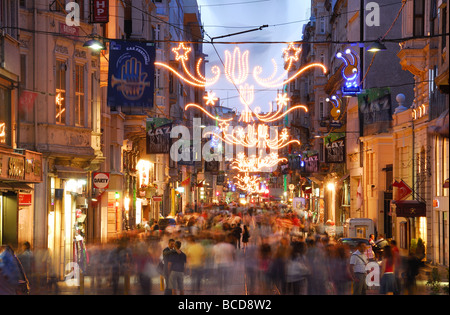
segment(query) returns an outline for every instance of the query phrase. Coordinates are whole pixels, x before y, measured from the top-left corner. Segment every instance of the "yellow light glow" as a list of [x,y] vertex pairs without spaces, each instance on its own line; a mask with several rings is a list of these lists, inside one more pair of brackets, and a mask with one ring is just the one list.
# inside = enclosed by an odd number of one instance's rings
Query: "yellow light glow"
[[127,195],[124,199],[124,209],[127,211],[129,211],[130,205],[130,199]]
[[5,143],[6,141],[6,123],[4,122],[0,122],[0,143]]
[[139,160],[139,161],[136,166],[139,176],[139,187],[148,186],[149,184],[150,168],[151,170],[152,164],[152,163],[148,161],[144,160]]

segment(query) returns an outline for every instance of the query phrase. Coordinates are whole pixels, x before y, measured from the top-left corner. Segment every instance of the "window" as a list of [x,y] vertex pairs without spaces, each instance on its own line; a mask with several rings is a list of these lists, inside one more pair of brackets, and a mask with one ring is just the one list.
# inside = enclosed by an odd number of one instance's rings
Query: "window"
[[322,17],[320,19],[320,34],[325,34],[326,31],[325,27],[326,29],[325,23],[325,19],[326,18]]
[[76,65],[75,74],[75,125],[80,126],[84,126],[85,103],[84,100],[85,95],[84,88],[84,65]]
[[0,144],[11,145],[11,132],[10,128],[11,118],[11,91],[7,88],[0,84]]
[[[447,12],[447,6],[446,6],[441,9],[442,21],[441,33],[443,34],[447,32],[447,17],[448,19]],[[448,36],[441,36],[442,43],[441,44],[441,50],[443,51],[446,47],[446,41]]]
[[424,0],[414,0],[414,19],[413,24],[414,22],[413,35],[416,36],[423,36],[424,34],[424,10],[425,12],[424,4]]
[[386,184],[385,191],[390,191],[390,193],[393,189],[393,185],[392,187],[393,181],[393,165],[391,164],[388,165],[387,164],[385,169],[386,173]]
[[91,91],[90,95],[91,103],[90,101],[91,111],[91,121],[92,129],[94,132],[98,132],[97,127],[97,112],[96,103],[97,105],[96,98],[96,91],[95,87],[96,79],[96,74],[95,72],[91,74],[91,83],[90,87]]
[[14,38],[17,38],[18,32],[17,28],[18,26],[18,19],[17,21],[18,14],[18,6],[19,2],[15,0],[0,0],[0,27],[8,26],[2,30]]
[[437,9],[437,0],[430,0],[430,35],[434,35],[438,33],[439,30],[438,26]]
[[56,60],[56,91],[55,102],[56,108],[55,112],[56,124],[66,124],[66,76],[67,66],[64,61]]
[[319,142],[319,161],[322,162],[324,161],[324,148],[325,150],[324,146],[323,139],[320,139]]
[[26,88],[26,73],[27,67],[26,65],[27,59],[26,55],[22,54],[20,56],[20,79],[19,86],[21,90],[27,89]]

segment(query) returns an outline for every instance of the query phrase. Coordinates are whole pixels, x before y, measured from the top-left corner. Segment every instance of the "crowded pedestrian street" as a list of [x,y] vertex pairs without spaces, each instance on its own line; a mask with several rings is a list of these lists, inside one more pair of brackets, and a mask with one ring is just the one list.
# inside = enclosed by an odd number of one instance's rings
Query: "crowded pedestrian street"
[[[262,307],[288,296],[396,296],[449,295],[449,183],[450,177],[449,92],[449,29],[447,0],[5,0],[0,0],[0,296],[155,296],[155,300],[186,296],[198,298],[198,305],[187,299],[167,304],[180,310],[246,309]],[[224,304],[201,301],[204,296],[222,299]],[[278,313],[283,302],[272,306]]]
[[[178,223],[161,231],[155,223],[153,227],[138,233],[127,233],[112,243],[87,246],[84,255],[75,268],[68,270],[64,282],[52,279],[52,269],[44,270],[39,252],[33,254],[33,268],[29,275],[31,294],[40,295],[168,295],[176,294],[197,295],[354,295],[354,282],[351,277],[350,266],[352,249],[325,234],[307,233],[303,230],[297,233],[293,226],[287,228],[285,222],[280,226],[281,211],[269,210],[251,216],[246,213],[235,215],[225,211],[219,211],[213,215],[195,213],[178,217]],[[410,265],[405,257],[399,257],[397,269],[400,276],[396,290],[388,293],[402,295],[428,295],[432,293],[431,288],[426,284],[430,278],[431,268],[418,263],[412,285],[407,283]],[[181,241],[180,249],[187,257],[181,285],[181,292],[177,290],[179,285],[172,286],[168,280],[170,276],[164,268],[159,269],[160,262],[164,263],[163,253],[166,248],[170,248],[176,241]],[[381,295],[379,282],[365,289],[364,295]],[[248,238],[235,232],[241,226],[248,229]],[[301,262],[301,270],[291,267],[294,262]],[[294,216],[289,212],[290,221]],[[384,276],[378,272],[377,277]]]

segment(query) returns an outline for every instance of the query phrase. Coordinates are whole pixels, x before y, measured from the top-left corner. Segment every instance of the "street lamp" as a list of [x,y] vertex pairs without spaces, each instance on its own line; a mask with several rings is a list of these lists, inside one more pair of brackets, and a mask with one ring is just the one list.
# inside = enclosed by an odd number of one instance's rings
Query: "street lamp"
[[87,47],[92,49],[93,50],[98,51],[107,49],[106,48],[106,46],[100,41],[94,38],[87,41],[83,44],[83,47]]
[[370,46],[367,50],[368,51],[374,53],[381,51],[386,51],[387,49],[385,45],[380,41],[382,40],[377,40],[371,45]]

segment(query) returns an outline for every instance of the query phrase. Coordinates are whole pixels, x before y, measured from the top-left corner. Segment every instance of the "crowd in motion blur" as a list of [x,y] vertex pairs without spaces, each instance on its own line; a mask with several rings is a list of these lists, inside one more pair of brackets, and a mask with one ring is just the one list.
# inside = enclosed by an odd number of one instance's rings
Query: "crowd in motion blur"
[[[177,215],[168,226],[161,227],[157,221],[147,223],[142,229],[123,234],[115,240],[106,244],[87,244],[85,256],[79,263],[82,276],[89,279],[89,292],[96,294],[129,294],[131,284],[137,288],[136,294],[257,294],[332,295],[366,294],[368,288],[366,279],[368,274],[365,268],[371,260],[381,267],[379,273],[374,272],[374,277],[379,276],[380,281],[377,285],[377,292],[383,294],[415,294],[415,280],[421,261],[413,254],[408,257],[400,257],[395,241],[387,243],[381,256],[374,254],[370,245],[358,244],[354,247],[339,242],[325,233],[319,233],[308,219],[300,217],[294,213],[276,208],[262,210],[249,209],[241,212],[211,211]],[[32,252],[28,246],[18,256],[30,281],[31,292],[41,293],[46,292],[57,293],[56,279],[48,267],[46,255]]]

